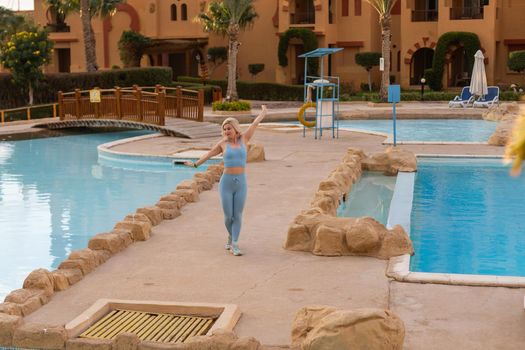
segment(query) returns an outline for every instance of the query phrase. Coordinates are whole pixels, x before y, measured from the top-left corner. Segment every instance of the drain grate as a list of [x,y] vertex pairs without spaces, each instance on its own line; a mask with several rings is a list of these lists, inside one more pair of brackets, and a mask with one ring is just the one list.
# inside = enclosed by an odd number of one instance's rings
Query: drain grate
[[194,336],[205,335],[216,320],[211,317],[199,317],[161,313],[141,312],[117,309],[112,311],[82,333],[79,337],[102,339],[113,339],[120,334],[125,332],[136,334],[142,340],[167,343],[181,343]]

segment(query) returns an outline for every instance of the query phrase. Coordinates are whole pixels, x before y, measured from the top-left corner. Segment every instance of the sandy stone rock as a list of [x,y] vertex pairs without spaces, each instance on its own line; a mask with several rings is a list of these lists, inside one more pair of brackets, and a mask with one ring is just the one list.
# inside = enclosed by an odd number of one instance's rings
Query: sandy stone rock
[[403,346],[405,332],[404,325],[400,318],[392,312],[388,310],[376,309],[357,309],[355,310],[337,310],[332,312],[328,312],[324,317],[320,317],[316,323],[304,334],[300,337],[295,338],[295,344],[299,343],[302,349],[315,350],[334,349],[401,350]]
[[56,270],[60,273],[64,275],[67,279],[69,283],[69,285],[73,285],[83,279],[83,274],[81,270],[79,269],[74,268],[72,269],[62,269]]
[[101,339],[81,338],[73,338],[66,341],[65,349],[68,350],[112,350],[112,340]]
[[23,283],[23,289],[40,289],[45,291],[50,294],[54,293],[54,289],[53,280],[51,274],[48,270],[44,269],[38,269],[31,272],[26,278]]
[[78,269],[83,273],[81,274],[85,275],[92,271],[92,270],[89,265],[87,265],[85,261],[80,259],[67,259],[63,261],[62,261],[58,267],[58,269]]
[[198,187],[197,183],[193,180],[185,180],[181,182],[176,186],[176,190],[182,189],[187,190],[189,190],[198,191]]
[[315,255],[332,256],[341,256],[343,253],[343,235],[342,230],[337,228],[331,227],[321,224],[318,228],[316,232],[316,237],[313,252]]
[[194,174],[193,178],[196,179],[203,179],[207,180],[210,184],[213,184],[215,181],[215,176],[209,172],[205,172],[207,171],[203,172],[199,172]]
[[172,220],[180,216],[181,214],[180,210],[178,209],[163,209],[165,208],[161,209],[161,210],[163,217],[164,220]]
[[5,302],[7,302],[19,304],[23,304],[32,298],[37,297],[38,299],[42,299],[42,302],[47,303],[51,294],[48,293],[43,290],[37,289],[28,289],[24,288],[22,289],[18,289],[14,290],[8,294],[5,298]]
[[[111,252],[110,252],[106,250],[94,250],[94,255],[98,265],[100,265],[104,263],[111,258],[112,255]],[[129,237],[130,237],[128,233],[127,235]],[[131,241],[131,238],[128,239]]]
[[139,337],[135,334],[131,333],[121,333],[114,339],[112,347],[113,350],[137,350],[140,341]]
[[247,154],[247,161],[248,163],[265,161],[265,155],[264,148],[261,144],[251,143],[249,145],[248,143]]
[[381,239],[386,233],[386,228],[381,224],[372,218],[368,217],[358,218],[354,224],[345,231],[346,243],[350,253],[361,254],[365,254],[375,252],[381,247]]
[[156,203],[156,207],[160,208],[161,209],[172,209],[179,210],[180,208],[179,203],[176,201],[172,201],[162,200]]
[[512,102],[510,103],[502,103],[499,105],[494,105],[484,112],[482,116],[483,120],[496,121],[500,121],[510,114],[514,115],[518,115],[520,112],[520,105],[516,102]]
[[98,265],[98,261],[95,255],[94,251],[89,248],[85,248],[85,249],[73,251],[69,256],[68,259],[73,260],[81,260],[85,263],[86,269],[90,272],[94,270]]
[[174,194],[182,196],[186,201],[187,202],[197,202],[199,199],[199,194],[197,190],[189,189],[177,189],[174,193],[173,191]]
[[63,326],[44,325],[36,324],[23,324],[15,330],[13,338],[13,346],[16,347],[31,349],[63,349],[67,338],[66,332]]
[[56,270],[52,272],[51,271],[51,275],[53,280],[53,286],[55,291],[62,291],[67,289],[71,286],[70,285],[68,278],[64,272],[66,270]]
[[171,192],[170,194],[163,196],[160,199],[160,201],[175,202],[177,206],[178,209],[182,208],[183,206],[187,204],[187,202],[185,198],[179,194],[176,194],[176,192]]
[[302,308],[297,312],[293,321],[292,320],[291,343],[292,346],[296,346],[301,345],[302,341],[306,338],[308,334],[323,318],[337,310],[336,308],[328,306],[307,306]]
[[305,225],[301,224],[292,223],[288,230],[287,238],[284,244],[284,248],[288,250],[297,251],[312,251],[313,247],[313,240],[308,229]]
[[149,217],[144,214],[140,213],[134,213],[126,216],[123,221],[128,221],[133,222],[138,221],[150,223],[153,227],[153,224],[149,218]]
[[253,337],[244,337],[237,340],[231,345],[229,349],[234,350],[262,350],[263,348],[261,344],[258,340]]
[[396,225],[393,229],[389,230],[385,236],[384,236],[381,248],[377,256],[378,258],[387,259],[396,256],[407,254],[413,255],[414,251],[412,243],[409,237],[405,231],[400,225]]
[[117,223],[114,227],[114,229],[122,229],[131,231],[131,235],[134,241],[145,241],[150,238],[151,230],[151,224],[148,222],[134,221],[136,222],[122,221]]
[[488,140],[488,144],[498,146],[505,146],[508,142],[511,136],[514,125],[517,119],[517,114],[512,116],[507,116],[502,119],[498,124],[495,130],[491,135]]
[[137,209],[137,213],[146,215],[149,219],[152,225],[155,226],[161,223],[163,219],[162,218],[162,214],[158,207],[152,206],[150,207],[146,207]]
[[132,231],[129,229],[114,229],[109,233],[116,234],[120,240],[121,244],[120,250],[124,249],[133,243]]
[[109,251],[112,255],[124,249],[124,242],[122,238],[116,233],[108,232],[110,233],[104,233],[98,234],[90,238],[88,244],[88,248],[94,250],[104,250]]
[[211,190],[213,186],[211,182],[205,178],[199,177],[194,177],[194,181],[196,182],[198,187],[198,191],[201,192],[209,190]]
[[5,303],[0,303],[0,314],[6,314],[16,316],[23,316],[22,311],[20,305],[15,303],[9,302],[3,302]]
[[0,313],[0,346],[7,347],[13,347],[13,337],[16,329],[23,324],[23,318],[20,316]]
[[36,296],[30,298],[25,302],[21,304],[20,305],[21,310],[23,317],[27,316],[37,310],[43,305],[46,303],[42,303],[42,301],[40,297]]
[[208,349],[227,350],[231,349],[231,347],[238,339],[236,335],[232,332],[227,331],[222,329],[216,329],[211,336],[198,336],[187,340],[186,343],[188,346],[188,350]]
[[406,172],[413,172],[417,170],[417,160],[415,156],[412,152],[395,147],[389,147],[382,153],[373,154],[362,161],[362,166],[363,170],[376,171],[381,171],[388,175],[396,175],[399,171]]

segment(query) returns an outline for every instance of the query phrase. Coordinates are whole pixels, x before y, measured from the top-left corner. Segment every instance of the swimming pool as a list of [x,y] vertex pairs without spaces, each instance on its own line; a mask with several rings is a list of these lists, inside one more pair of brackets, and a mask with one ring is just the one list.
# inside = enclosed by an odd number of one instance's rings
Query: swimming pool
[[0,299],[12,290],[20,287],[27,274],[37,268],[55,269],[73,250],[86,248],[90,236],[111,230],[115,223],[140,207],[154,204],[163,195],[175,189],[178,182],[193,176],[195,169],[184,167],[172,167],[169,162],[164,166],[155,166],[153,170],[143,165],[133,168],[132,163],[127,163],[125,168],[109,163],[98,163],[97,145],[120,139],[146,134],[140,131],[93,134],[29,140],[12,142],[0,142],[0,250]]
[[502,165],[500,159],[444,158],[420,158],[415,181],[410,233],[416,254],[410,259],[410,271],[423,272],[509,276],[525,276],[525,222],[522,217],[525,212],[525,177],[514,178],[509,176],[507,167]]
[[[426,142],[471,142],[486,143],[491,134],[496,130],[497,122],[483,120],[463,119],[398,119],[396,123],[396,141],[401,142],[419,141]],[[356,130],[377,132],[389,135],[393,133],[393,123],[391,119],[388,120],[340,120],[340,128],[354,129]]]
[[337,211],[337,216],[342,217],[357,217],[370,216],[385,225],[387,224],[388,215],[396,181],[396,176],[386,176],[379,172],[368,172],[363,172],[361,177],[353,186],[351,191],[347,196],[347,200],[340,205]]

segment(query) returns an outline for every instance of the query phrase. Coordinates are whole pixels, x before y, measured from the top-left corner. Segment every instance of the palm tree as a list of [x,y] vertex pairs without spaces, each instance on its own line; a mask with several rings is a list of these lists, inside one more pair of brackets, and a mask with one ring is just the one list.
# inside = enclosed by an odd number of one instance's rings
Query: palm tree
[[96,61],[96,43],[91,21],[92,18],[97,17],[103,18],[113,14],[116,10],[117,5],[123,2],[123,0],[80,0],[80,12],[82,21],[85,53],[86,61],[86,70],[89,72],[96,71],[98,68]]
[[382,56],[384,59],[384,69],[382,73],[380,95],[381,101],[386,101],[388,94],[388,92],[390,69],[391,35],[391,11],[397,0],[365,0],[379,13],[379,21],[381,29],[382,47]]
[[226,98],[229,101],[237,101],[238,97],[236,85],[237,59],[237,54],[240,46],[239,37],[240,31],[253,24],[254,20],[258,16],[253,6],[254,0],[223,0],[210,3],[207,12],[201,13],[197,16],[196,20],[202,24],[205,31],[212,32],[228,37],[228,80]]

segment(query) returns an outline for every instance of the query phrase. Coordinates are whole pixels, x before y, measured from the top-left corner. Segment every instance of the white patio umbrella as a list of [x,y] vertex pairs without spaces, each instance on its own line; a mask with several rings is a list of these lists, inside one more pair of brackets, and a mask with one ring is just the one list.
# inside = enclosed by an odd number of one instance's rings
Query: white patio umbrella
[[484,56],[480,49],[474,55],[475,59],[473,68],[469,90],[472,95],[482,96],[488,94],[487,82],[485,70],[484,60]]

